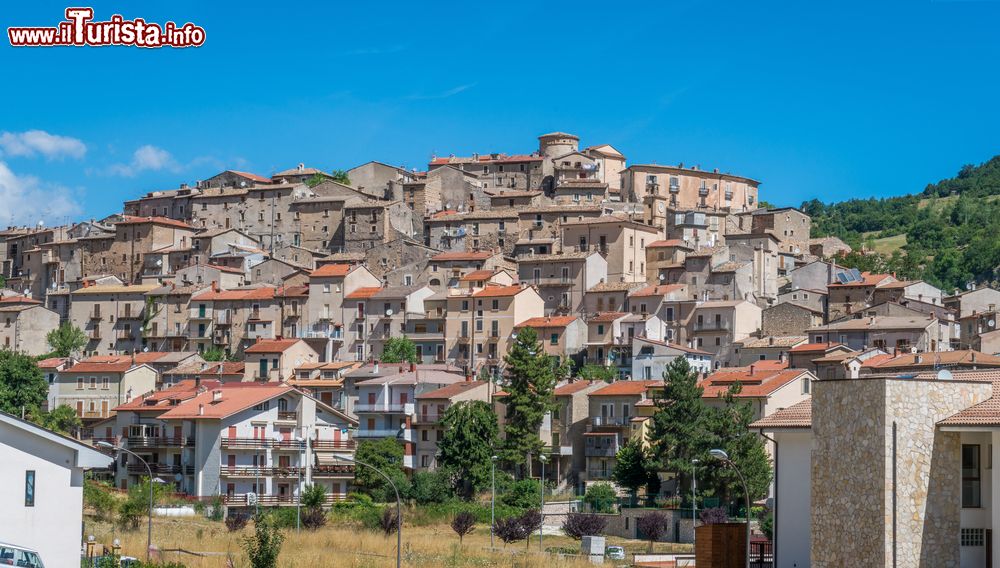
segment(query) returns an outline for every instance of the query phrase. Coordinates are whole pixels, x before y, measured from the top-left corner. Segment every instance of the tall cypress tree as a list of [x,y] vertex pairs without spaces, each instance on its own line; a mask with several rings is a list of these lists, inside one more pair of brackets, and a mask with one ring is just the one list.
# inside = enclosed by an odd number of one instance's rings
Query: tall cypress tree
[[516,341],[505,358],[505,390],[507,394],[504,400],[506,407],[504,438],[502,457],[508,464],[521,465],[527,463],[531,456],[539,453],[544,444],[539,437],[539,430],[545,415],[553,406],[553,393],[556,383],[553,366],[538,340],[536,331],[531,328],[522,328],[518,334]]

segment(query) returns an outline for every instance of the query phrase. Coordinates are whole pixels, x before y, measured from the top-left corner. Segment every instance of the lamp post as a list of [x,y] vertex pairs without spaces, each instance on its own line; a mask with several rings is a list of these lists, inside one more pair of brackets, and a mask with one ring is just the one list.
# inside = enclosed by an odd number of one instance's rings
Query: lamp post
[[746,540],[745,547],[746,565],[749,568],[750,564],[750,496],[747,485],[742,473],[724,450],[720,449],[712,449],[709,454],[714,458],[722,462],[725,466],[730,467],[737,473],[743,487],[745,496],[746,512]]
[[393,489],[396,497],[397,505],[397,516],[396,520],[397,526],[397,547],[396,564],[397,568],[401,568],[401,543],[402,529],[401,502],[398,490],[391,478],[379,469],[367,463],[360,461],[355,458],[349,458],[345,456],[340,456],[334,455],[335,459],[346,461],[367,467],[373,470],[386,480]]
[[495,489],[495,479],[496,463],[499,458],[496,454],[491,457],[491,516],[490,537],[491,549],[494,548],[495,522],[495,498],[496,494]]
[[[543,524],[544,518],[544,507],[545,503],[544,494],[545,487],[544,485],[545,481],[544,477],[545,468],[545,464],[548,459],[546,455],[542,454],[538,457],[541,464],[540,489],[540,493],[541,507],[539,511],[540,517]],[[539,551],[543,551],[543,528],[540,522],[539,533]]]
[[695,535],[694,530],[697,524],[697,513],[696,490],[696,470],[697,464],[701,462],[696,458],[692,460],[692,532],[692,540],[695,541]]
[[151,468],[145,460],[135,453],[123,447],[114,445],[108,442],[102,440],[97,442],[97,445],[111,450],[124,452],[134,457],[144,465],[148,473],[150,486],[149,491],[149,502],[148,517],[147,536],[146,559],[147,563],[150,557],[152,522],[152,512],[154,504],[154,498],[153,483],[156,482],[162,483],[163,481],[158,479],[154,479],[152,473]]

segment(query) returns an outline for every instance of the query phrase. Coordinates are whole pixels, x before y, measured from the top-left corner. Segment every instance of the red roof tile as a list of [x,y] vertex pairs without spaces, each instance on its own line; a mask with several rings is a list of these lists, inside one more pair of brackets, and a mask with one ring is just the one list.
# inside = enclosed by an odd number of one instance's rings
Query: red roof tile
[[577,380],[563,385],[554,389],[553,394],[555,396],[568,396],[584,390],[594,385],[603,383],[602,381],[582,380]]
[[[165,420],[180,419],[222,419],[284,394],[296,392],[291,386],[260,383],[230,383],[220,385],[215,389],[209,390],[163,413],[160,418]],[[221,401],[214,401],[214,391],[222,391]]]
[[790,349],[788,353],[813,352],[824,352],[830,349],[843,346],[839,343],[807,343],[805,344],[799,345]]
[[261,340],[255,343],[243,351],[246,353],[279,353],[283,352],[297,343],[302,340],[296,339],[277,339],[275,340]]
[[632,297],[649,297],[664,296],[673,292],[679,291],[684,289],[684,284],[670,284],[668,285],[653,285],[636,291],[631,294]]
[[577,320],[577,316],[553,316],[549,317],[537,317],[531,318],[515,326],[515,328],[531,327],[532,328],[564,328]]
[[670,239],[666,240],[658,240],[653,242],[646,245],[646,248],[654,248],[677,247],[682,247],[690,249],[694,249],[692,247],[680,239]]
[[264,183],[270,183],[273,181],[269,178],[265,177],[252,173],[233,170],[227,170],[228,172],[236,174],[236,175]]
[[380,287],[360,287],[353,291],[344,298],[347,299],[369,299],[384,289]]
[[459,281],[484,281],[489,279],[496,273],[492,270],[478,270],[469,273],[461,277]]
[[312,277],[342,277],[347,275],[355,266],[348,264],[325,264],[312,271],[310,275]]
[[461,381],[416,396],[417,399],[449,399],[459,394],[465,393],[470,390],[489,385],[489,383],[484,381]]
[[511,286],[488,286],[479,291],[474,293],[472,297],[507,297],[514,296],[527,289],[517,285],[513,285]]
[[9,296],[0,298],[0,305],[25,304],[40,305],[44,302],[25,296]]
[[883,281],[887,279],[894,278],[889,274],[872,274],[869,272],[861,272],[862,280],[848,283],[833,283],[828,285],[828,287],[849,287],[872,286],[876,286]]
[[587,323],[609,323],[621,318],[630,315],[626,312],[599,312],[597,315],[589,319]]
[[769,415],[749,425],[749,428],[765,430],[792,428],[811,428],[811,397],[806,399],[786,408],[780,409]]
[[272,287],[255,288],[226,290],[214,291],[210,290],[202,293],[197,296],[192,297],[192,301],[227,301],[250,300],[261,300],[274,299],[276,288]]
[[52,368],[56,368],[66,363],[70,359],[63,357],[53,357],[38,361],[37,366],[42,369]]
[[737,398],[755,398],[766,397],[785,385],[796,380],[808,371],[801,369],[792,369],[776,371],[766,370],[759,370],[755,368],[753,372],[749,370],[738,370],[717,371],[700,382],[704,390],[703,398],[714,398],[725,395],[729,388],[738,381],[743,387]]
[[590,396],[617,396],[640,395],[644,393],[651,388],[659,388],[664,386],[663,380],[620,380],[612,383],[605,387],[599,389],[590,393]]

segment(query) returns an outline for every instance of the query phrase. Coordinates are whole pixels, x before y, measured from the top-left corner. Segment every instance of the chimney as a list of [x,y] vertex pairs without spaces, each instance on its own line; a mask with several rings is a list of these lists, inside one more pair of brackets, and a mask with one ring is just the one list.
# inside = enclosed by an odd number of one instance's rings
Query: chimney
[[204,404],[199,404],[198,413],[199,416],[203,416],[204,414]]
[[922,356],[919,354],[917,354],[914,359],[914,363],[917,364],[921,364],[922,362]]
[[298,171],[300,172],[304,171],[304,165],[303,163],[299,163],[298,166]]
[[410,372],[416,372],[416,363],[411,362],[410,365]]
[[773,346],[775,341],[773,336],[769,336],[768,341],[770,346]]
[[750,375],[753,375],[755,371],[755,363],[754,365],[753,363],[749,365],[750,373]]
[[373,372],[376,374],[380,373],[379,372],[379,362],[378,360],[374,360],[373,363]]
[[196,390],[200,388],[201,384],[201,378],[200,376],[196,376],[195,379],[195,388]]
[[222,390],[218,389],[212,391],[212,401],[213,403],[217,403],[222,401],[222,394],[223,396]]
[[971,362],[974,363],[976,362],[976,352],[973,350],[971,353]]
[[214,280],[212,281],[211,282],[211,288],[213,292],[219,292],[219,289],[218,282]]

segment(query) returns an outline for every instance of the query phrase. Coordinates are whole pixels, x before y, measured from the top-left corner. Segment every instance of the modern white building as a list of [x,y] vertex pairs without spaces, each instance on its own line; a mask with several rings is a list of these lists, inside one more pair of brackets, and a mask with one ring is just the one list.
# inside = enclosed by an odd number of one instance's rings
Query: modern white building
[[668,366],[678,357],[684,357],[693,369],[700,373],[711,373],[713,366],[713,356],[709,352],[662,341],[640,337],[633,337],[632,344],[632,378],[647,380],[661,379]]
[[78,567],[80,560],[82,526],[84,470],[108,467],[113,459],[88,446],[0,411],[0,493],[0,541],[10,544],[36,550],[47,567]]

